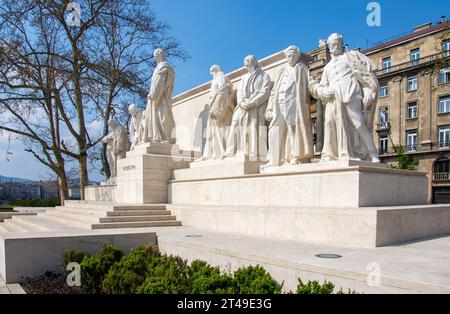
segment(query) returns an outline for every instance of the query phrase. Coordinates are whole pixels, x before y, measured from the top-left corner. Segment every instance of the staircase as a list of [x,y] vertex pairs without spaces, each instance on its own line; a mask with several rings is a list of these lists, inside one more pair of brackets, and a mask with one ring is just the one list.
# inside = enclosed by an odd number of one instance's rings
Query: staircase
[[166,209],[166,205],[162,204],[136,205],[121,205],[103,202],[75,201],[66,201],[65,206],[60,206],[55,208],[51,208],[45,212],[40,213],[36,216],[13,217],[0,224],[0,233],[13,232],[39,232],[60,230],[83,229],[108,229],[131,228],[166,227],[181,226],[181,222]]

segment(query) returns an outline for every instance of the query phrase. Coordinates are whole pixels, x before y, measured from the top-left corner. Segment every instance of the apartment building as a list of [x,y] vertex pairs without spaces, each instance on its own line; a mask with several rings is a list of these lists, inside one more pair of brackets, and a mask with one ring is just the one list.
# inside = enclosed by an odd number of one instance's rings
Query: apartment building
[[[402,146],[407,154],[420,162],[418,170],[429,173],[430,182],[429,199],[435,203],[450,203],[450,61],[450,21],[443,19],[436,24],[428,23],[418,26],[411,32],[384,42],[363,51],[376,64],[380,87],[379,98],[374,127],[374,140],[379,150],[381,160],[388,163],[395,162],[397,149]],[[311,56],[310,68],[311,75],[318,80],[330,56],[323,42],[318,48],[307,53]],[[323,136],[323,109],[320,103],[313,102],[312,106],[316,151],[320,153]]]

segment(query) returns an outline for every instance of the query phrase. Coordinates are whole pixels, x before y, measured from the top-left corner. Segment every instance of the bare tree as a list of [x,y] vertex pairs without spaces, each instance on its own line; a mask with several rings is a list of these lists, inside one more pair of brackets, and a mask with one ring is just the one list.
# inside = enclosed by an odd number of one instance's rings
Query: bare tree
[[[108,131],[107,122],[115,111],[119,117],[124,110],[124,106],[113,106],[118,103],[140,102],[144,103],[154,63],[152,52],[157,46],[168,50],[169,56],[183,59],[187,57],[179,47],[177,41],[167,35],[169,27],[159,22],[145,0],[78,0],[81,8],[81,18],[76,26],[66,22],[68,1],[42,0],[4,0],[1,10],[0,25],[0,59],[1,63],[0,100],[0,110],[9,113],[9,118],[2,122],[0,128],[28,139],[32,144],[28,150],[38,160],[54,171],[65,172],[64,163],[66,158],[77,160],[81,192],[84,199],[84,188],[88,183],[88,154]],[[93,138],[88,129],[88,123],[99,119],[103,120],[103,132]],[[35,123],[32,118],[40,115],[42,119]]]

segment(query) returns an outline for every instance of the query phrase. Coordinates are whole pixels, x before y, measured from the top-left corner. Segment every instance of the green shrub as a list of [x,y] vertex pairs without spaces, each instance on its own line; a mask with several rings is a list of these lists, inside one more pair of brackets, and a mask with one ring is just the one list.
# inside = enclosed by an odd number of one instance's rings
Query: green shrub
[[182,259],[179,257],[167,256],[163,255],[150,261],[147,266],[147,276],[145,281],[142,286],[137,289],[137,293],[142,294],[186,294],[190,293],[190,288],[188,276],[188,270],[187,261]]
[[196,294],[230,294],[235,293],[233,278],[226,274],[222,274],[219,267],[213,267],[205,262],[198,260],[194,260],[188,269],[188,273],[189,281],[191,285],[191,293]]
[[99,254],[90,257],[85,255],[81,264],[81,274],[82,284],[93,293],[97,294],[102,292],[102,283],[105,277],[108,273],[110,268],[116,263],[120,261],[123,256],[123,252],[121,250],[110,245],[106,245]]
[[148,264],[154,259],[159,259],[160,255],[154,248],[139,247],[131,251],[131,252],[128,256],[124,256],[119,262],[114,264],[110,269],[102,284],[103,290],[105,293],[114,294],[132,294],[136,293],[138,287],[142,285],[146,279]]
[[275,280],[271,276],[264,268],[258,265],[259,266],[251,266],[239,269],[234,272],[233,276],[235,292],[238,294],[280,294],[282,290],[282,286]]
[[332,294],[334,289],[334,285],[330,282],[325,281],[322,285],[317,281],[308,281],[305,285],[299,278],[299,282],[297,288],[297,294]]
[[14,200],[9,202],[10,207],[11,206],[26,207],[51,207],[60,206],[61,202],[59,198],[51,198],[53,199],[33,200]]

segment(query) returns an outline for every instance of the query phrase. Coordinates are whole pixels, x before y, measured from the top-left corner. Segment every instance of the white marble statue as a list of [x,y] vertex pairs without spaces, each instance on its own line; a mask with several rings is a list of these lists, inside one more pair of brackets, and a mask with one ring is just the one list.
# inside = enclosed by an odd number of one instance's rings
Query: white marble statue
[[131,116],[130,128],[131,148],[132,149],[137,145],[141,143],[142,141],[142,136],[143,130],[142,125],[143,111],[134,104],[131,104],[128,108],[128,110]]
[[301,163],[310,163],[314,153],[313,148],[313,139],[311,126],[310,109],[310,96],[308,88],[309,80],[309,71],[307,66],[300,61],[301,54],[299,48],[295,46],[290,46],[284,52],[288,62],[280,72],[277,79],[271,95],[265,116],[270,123],[269,130],[269,142],[268,163],[262,167],[275,167],[287,163],[294,165]]
[[203,161],[213,159],[221,159],[225,156],[226,150],[227,130],[231,123],[231,119],[233,112],[233,85],[218,65],[213,65],[210,69],[210,73],[213,77],[211,88],[209,95],[209,103],[210,109],[206,133],[206,141],[203,156],[197,161]]
[[250,55],[244,59],[244,65],[247,69],[248,73],[244,75],[240,83],[237,94],[237,105],[233,114],[230,130],[227,140],[227,148],[226,157],[239,156],[244,156],[252,161],[265,160],[267,153],[267,129],[265,126],[264,114],[266,109],[272,86],[270,78],[261,68],[255,56]]
[[126,153],[130,148],[130,143],[127,132],[126,128],[122,126],[114,119],[109,119],[108,124],[112,132],[106,136],[102,139],[103,143],[106,143],[107,145],[106,155],[108,164],[110,169],[111,176],[106,183],[111,184],[115,184],[117,176],[117,161],[126,157]]
[[157,63],[157,65],[153,73],[150,92],[147,97],[148,102],[143,119],[143,136],[142,138],[144,143],[173,143],[172,133],[175,126],[175,124],[172,112],[172,97],[174,86],[175,73],[173,67],[167,62],[165,52],[161,49],[156,49],[154,52],[154,57]]
[[372,135],[373,121],[378,94],[378,81],[375,74],[375,68],[371,61],[364,55],[357,51],[344,52],[343,39],[342,35],[334,33],[328,39],[327,43],[333,59],[325,66],[321,82],[311,81],[309,87],[312,95],[317,99],[321,99],[325,107],[324,134],[324,139],[322,155],[322,161],[343,160],[366,160],[376,163],[380,163]]

